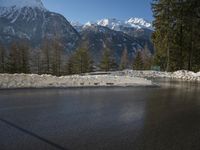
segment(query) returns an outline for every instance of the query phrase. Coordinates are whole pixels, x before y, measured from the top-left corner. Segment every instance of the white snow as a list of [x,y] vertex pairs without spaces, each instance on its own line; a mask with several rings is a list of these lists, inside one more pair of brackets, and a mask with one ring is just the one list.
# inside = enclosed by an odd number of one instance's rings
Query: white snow
[[73,26],[82,26],[82,24],[77,21],[70,21],[70,24]]
[[94,25],[95,25],[95,23],[89,22],[88,22],[84,24],[83,27],[84,28],[90,27]]
[[94,25],[97,26],[97,25],[107,27],[111,29],[116,31],[120,31],[121,29],[121,27],[126,27],[139,29],[143,28],[147,28],[153,30],[152,24],[151,23],[147,21],[142,18],[131,18],[127,20],[120,20],[113,18],[107,19],[109,18],[105,18],[105,19],[98,20],[94,22],[90,22],[90,21],[86,23],[83,25],[81,23],[77,22],[72,22],[72,25],[75,26],[81,26],[86,27]]
[[99,20],[95,23],[98,25],[107,27],[113,30],[115,30],[120,31],[120,27],[131,27],[139,29],[143,28],[147,28],[152,29],[152,25],[151,23],[147,21],[142,18],[131,18],[127,20],[123,21],[125,20],[120,20],[113,18],[109,19],[105,19]]
[[200,72],[195,73],[190,71],[182,70],[174,72],[170,72],[150,71],[141,71],[129,70],[125,70],[123,71],[109,72],[108,74],[96,73],[81,75],[64,76],[58,77],[50,75],[46,75],[26,74],[0,74],[0,88],[37,88],[60,87],[88,87],[111,86],[152,86],[153,84],[150,80],[144,79],[147,78],[162,78],[179,79],[185,81],[193,81],[200,82]]
[[[21,13],[21,9],[19,9],[19,11],[16,16],[15,15],[11,22],[12,23],[13,23],[17,20]],[[10,18],[13,18],[11,16],[14,14],[12,13],[11,12]]]
[[27,74],[0,74],[0,88],[33,88],[54,87],[81,87],[110,86],[151,86],[152,82],[149,80],[141,78],[126,76],[106,75],[87,75],[83,76],[79,75],[65,76],[57,77],[49,75],[45,75]]
[[142,18],[131,18],[126,21],[125,22],[125,23],[131,25],[129,26],[135,27],[136,26],[137,27],[138,25],[138,28],[143,28],[141,27],[146,28],[148,28],[152,29],[152,24],[151,23],[147,21]]
[[[21,14],[23,17],[23,19],[27,19],[28,22],[31,18],[33,20],[38,17],[36,12],[35,8],[37,8],[43,11],[47,11],[43,5],[41,0],[0,0],[0,17],[5,17],[10,20],[10,23],[14,23],[19,17]],[[29,17],[30,15],[30,11],[31,9],[31,14],[33,9],[34,17]]]
[[113,30],[120,31],[120,26],[126,26],[123,22],[123,21],[115,19],[101,19],[103,20],[99,20],[95,23],[98,25],[102,26],[107,27]]
[[3,33],[13,35],[15,35],[15,29],[14,31],[13,27],[9,26],[7,26],[3,28]]
[[174,72],[168,72],[152,71],[143,71],[127,70],[123,70],[125,71],[120,71],[116,74],[120,75],[119,74],[135,77],[148,78],[163,78],[178,79],[188,81],[200,81],[200,72],[195,73],[191,71],[182,70]]
[[44,7],[41,0],[0,0],[0,7],[15,7],[19,8],[28,7],[34,7],[32,8],[36,7],[40,8],[44,8]]

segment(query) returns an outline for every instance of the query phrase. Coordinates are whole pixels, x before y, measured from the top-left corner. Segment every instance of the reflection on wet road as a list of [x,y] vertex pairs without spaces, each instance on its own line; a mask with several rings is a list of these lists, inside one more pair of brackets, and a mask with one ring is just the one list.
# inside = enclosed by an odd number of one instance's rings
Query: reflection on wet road
[[181,84],[176,82],[165,84],[165,87],[158,87],[114,88],[93,88],[77,89],[50,89],[4,90],[0,91],[0,144],[1,150],[46,150],[44,149],[53,150],[59,149],[72,150],[190,150],[188,149],[197,150],[200,146],[200,87],[196,84]]

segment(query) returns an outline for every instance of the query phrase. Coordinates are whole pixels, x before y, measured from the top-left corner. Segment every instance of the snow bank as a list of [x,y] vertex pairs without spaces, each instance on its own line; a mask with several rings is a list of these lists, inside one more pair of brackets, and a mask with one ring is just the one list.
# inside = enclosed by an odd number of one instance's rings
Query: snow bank
[[184,80],[195,81],[200,81],[200,73],[198,73],[200,72],[196,73],[190,71],[182,70],[181,71],[177,71],[172,74],[172,78],[179,78]]
[[0,88],[33,88],[54,87],[85,87],[106,86],[148,86],[152,85],[152,82],[146,79],[134,77],[126,76],[106,75],[87,75],[83,76],[79,75],[65,76],[57,77],[49,75],[45,75],[27,74],[0,74]]
[[195,73],[190,71],[182,70],[174,72],[168,72],[152,71],[143,71],[127,70],[123,70],[125,71],[117,72],[118,75],[127,75],[131,77],[135,77],[148,78],[165,78],[178,79],[188,81],[200,81],[200,72]]
[[89,87],[112,86],[150,86],[154,84],[149,80],[145,79],[146,78],[161,78],[180,79],[186,81],[195,81],[199,82],[200,80],[200,72],[195,73],[190,71],[182,70],[174,72],[170,72],[148,71],[141,71],[129,70],[125,70],[123,71],[110,72],[106,73],[99,72],[89,74],[85,74],[84,76],[80,75],[64,76],[58,77],[50,75],[25,74],[0,74],[0,88],[36,88],[59,87]]

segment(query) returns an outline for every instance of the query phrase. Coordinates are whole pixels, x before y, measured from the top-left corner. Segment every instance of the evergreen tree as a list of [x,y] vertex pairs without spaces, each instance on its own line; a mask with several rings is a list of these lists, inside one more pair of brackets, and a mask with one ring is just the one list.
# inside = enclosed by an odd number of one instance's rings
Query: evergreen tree
[[8,63],[7,61],[8,67],[8,72],[11,73],[28,73],[30,72],[29,59],[29,49],[28,45],[24,42],[19,42],[21,43],[17,42],[19,43],[12,43],[12,45],[11,45],[8,57]]
[[74,53],[69,60],[68,65],[68,72],[71,73],[77,74],[91,72],[93,67],[93,62],[89,53],[87,49],[83,48],[78,48],[80,49],[77,49],[75,53]]
[[23,42],[22,41],[19,45],[18,51],[20,58],[19,56],[20,61],[19,59],[20,62],[19,67],[20,65],[18,72],[23,73],[28,73],[30,72],[29,59],[29,47],[27,43]]
[[139,52],[136,54],[136,56],[134,60],[133,66],[133,70],[143,70],[144,68],[144,64],[142,58],[142,54],[143,53]]
[[74,55],[71,55],[68,59],[66,66],[66,73],[67,75],[71,75],[76,73],[74,69],[74,65],[75,57]]
[[143,66],[144,64],[143,69],[147,70],[151,69],[152,63],[152,55],[149,50],[148,47],[147,43],[146,43],[143,50],[141,52],[143,64]]
[[110,53],[108,49],[104,50],[103,56],[100,64],[100,66],[101,70],[105,71],[109,71],[110,69]]
[[52,66],[51,64],[52,68],[52,74],[58,76],[62,75],[61,74],[61,67],[62,63],[61,60],[62,62],[61,56],[62,58],[61,54],[62,56],[62,48],[59,43],[59,40],[58,39],[54,39],[52,43],[52,52],[53,50],[52,54],[51,59],[52,57]]
[[127,48],[125,48],[122,53],[120,63],[120,70],[123,70],[128,68],[129,61]]
[[200,34],[199,26],[200,22],[199,13],[200,4],[199,0],[154,0],[152,7],[153,12],[155,19],[154,23],[155,31],[152,36],[154,45],[156,50],[155,61],[154,59],[155,64],[161,66],[162,70],[172,71],[181,69],[185,69],[197,71],[200,67],[199,59],[200,51],[198,42],[200,39],[199,33]]
[[12,43],[12,45],[11,45],[9,54],[8,59],[8,72],[11,73],[19,73],[19,70],[18,72],[19,68],[19,63],[18,58],[19,60],[18,48],[16,43]]
[[6,57],[5,50],[4,46],[0,43],[0,73],[5,73],[6,69]]
[[35,48],[37,49],[31,49],[30,52],[30,67],[31,73],[40,74],[44,73],[43,70],[43,63],[42,65],[43,61],[43,56],[42,56],[43,54],[41,49],[39,48]]
[[200,34],[199,28],[200,22],[200,1],[198,0],[188,0],[184,3],[186,3],[185,8],[185,25],[187,36],[186,35],[187,39],[185,40],[189,41],[186,43],[188,44],[187,59],[187,69],[190,70],[199,71],[200,67],[200,44],[199,46]]
[[172,5],[173,5],[172,0],[154,0],[152,6],[152,8],[155,19],[153,23],[153,24],[155,28],[155,32],[154,32],[152,37],[156,53],[155,54],[155,61],[154,59],[155,64],[160,66],[163,69],[161,70],[165,70],[169,71],[170,69],[170,62],[171,64],[170,58],[172,49],[172,45],[171,37],[173,33],[173,16],[172,18],[173,11],[170,9]]
[[107,48],[105,48],[104,51],[101,62],[100,63],[100,69],[103,71],[108,71],[117,69],[117,65],[114,58],[111,54],[110,50]]
[[41,65],[42,63],[42,70],[41,68],[42,72],[42,73],[46,73],[47,74],[51,73],[50,70],[50,55],[51,55],[50,53],[51,49],[50,44],[51,44],[50,40],[45,39],[42,44],[41,51],[42,49],[42,56],[41,54],[42,60]]

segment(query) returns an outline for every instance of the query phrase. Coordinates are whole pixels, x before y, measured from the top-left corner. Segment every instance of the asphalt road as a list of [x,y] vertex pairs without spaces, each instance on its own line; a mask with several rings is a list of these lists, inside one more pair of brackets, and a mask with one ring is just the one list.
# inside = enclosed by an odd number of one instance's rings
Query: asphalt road
[[4,90],[0,91],[0,150],[190,150],[199,150],[200,144],[200,93],[199,88],[192,88],[188,87],[182,88],[138,88],[97,88],[93,89],[89,88],[83,89],[50,89]]

